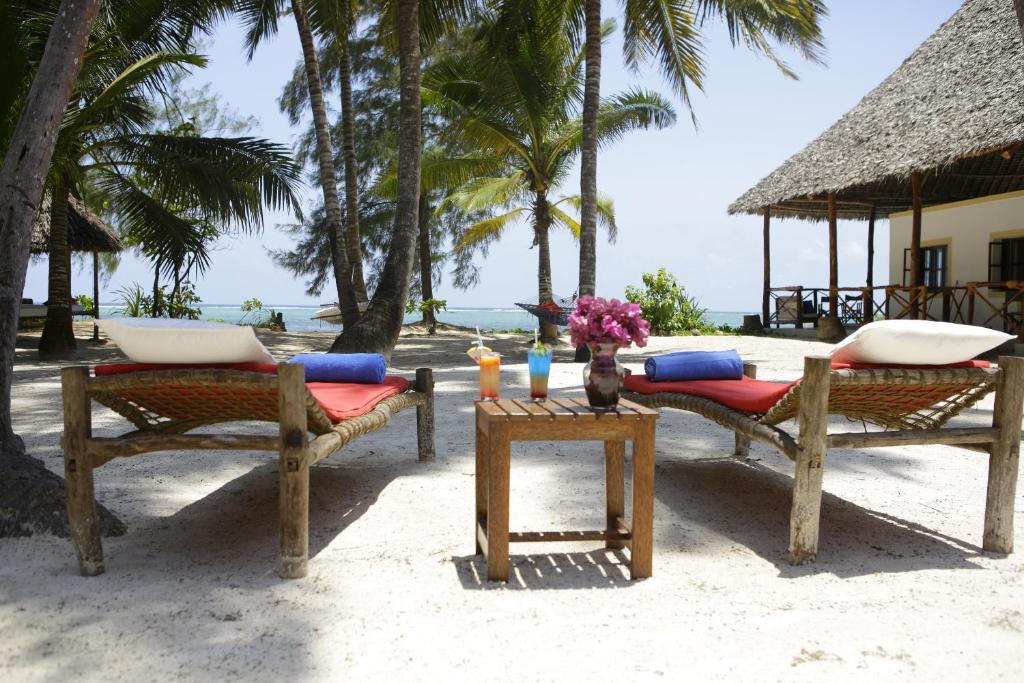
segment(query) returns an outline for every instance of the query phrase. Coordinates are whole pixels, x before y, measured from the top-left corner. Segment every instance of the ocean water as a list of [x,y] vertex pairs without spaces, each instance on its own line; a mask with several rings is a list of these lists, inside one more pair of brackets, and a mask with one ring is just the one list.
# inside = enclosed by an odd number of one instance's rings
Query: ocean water
[[[532,329],[537,326],[537,319],[519,308],[453,308],[438,313],[438,320],[443,323],[470,328],[478,326],[482,329],[500,331],[519,328]],[[310,319],[320,307],[306,306],[283,305],[267,307],[283,314],[285,324],[288,331],[317,331],[338,332],[342,327]],[[212,319],[235,323],[244,322],[245,317],[239,305],[201,305],[201,319],[207,320]],[[707,317],[713,324],[738,326],[742,324],[743,312],[708,312]],[[116,317],[120,314],[118,306],[100,305],[100,314],[104,317]],[[405,322],[413,322],[423,317],[418,313],[406,315]]]

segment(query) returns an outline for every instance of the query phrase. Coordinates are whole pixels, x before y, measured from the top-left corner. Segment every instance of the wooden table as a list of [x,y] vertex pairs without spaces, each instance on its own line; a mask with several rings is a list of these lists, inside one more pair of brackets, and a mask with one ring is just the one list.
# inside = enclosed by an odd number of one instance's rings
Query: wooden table
[[[626,400],[620,401],[618,413],[594,413],[584,400],[568,398],[536,402],[525,400],[477,401],[476,406],[476,553],[486,555],[488,580],[507,581],[509,569],[509,542],[583,541],[603,540],[608,548],[630,547],[630,574],[633,579],[649,577],[652,571],[655,426],[658,412]],[[509,494],[511,445],[513,441],[604,441],[606,467],[606,529],[597,531],[575,531],[509,532]],[[632,528],[624,520],[624,457],[626,440],[633,441],[633,495]]]

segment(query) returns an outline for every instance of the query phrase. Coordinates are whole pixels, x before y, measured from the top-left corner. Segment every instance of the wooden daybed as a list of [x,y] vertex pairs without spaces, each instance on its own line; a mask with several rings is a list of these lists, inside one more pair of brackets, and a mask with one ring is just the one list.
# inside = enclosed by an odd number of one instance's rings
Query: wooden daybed
[[[116,458],[166,450],[266,450],[279,452],[280,553],[277,570],[282,578],[300,578],[307,574],[309,466],[339,451],[355,438],[385,427],[393,414],[410,407],[417,408],[418,454],[421,462],[434,457],[432,370],[417,369],[415,382],[389,377],[385,385],[345,385],[305,384],[303,365],[283,364],[241,369],[210,368],[192,369],[115,370],[105,374],[101,365],[92,377],[86,367],[72,367],[62,370],[64,421],[63,442],[71,535],[82,575],[93,576],[105,571],[94,495],[93,470]],[[91,400],[107,406],[134,424],[137,430],[115,438],[92,437]],[[237,421],[278,422],[280,432],[276,436],[248,433],[222,434],[188,434],[198,427]]]
[[[983,539],[984,550],[1010,554],[1013,548],[1013,519],[1024,401],[1024,358],[1000,357],[996,368],[983,363],[969,363],[959,367],[911,368],[832,368],[828,357],[806,357],[803,379],[788,385],[762,382],[756,385],[756,366],[744,364],[745,379],[682,383],[668,391],[640,376],[627,376],[625,397],[648,407],[677,409],[696,413],[736,432],[736,455],[746,457],[751,439],[764,442],[780,451],[795,463],[790,529],[789,558],[794,565],[813,560],[817,551],[823,469],[830,448],[859,448],[922,444],[944,444],[989,454],[988,484]],[[994,391],[996,400],[991,428],[944,428],[947,421]],[[880,427],[883,431],[827,433],[829,414]],[[778,427],[780,423],[795,418],[798,430],[796,437]],[[661,385],[671,389],[675,382]]]

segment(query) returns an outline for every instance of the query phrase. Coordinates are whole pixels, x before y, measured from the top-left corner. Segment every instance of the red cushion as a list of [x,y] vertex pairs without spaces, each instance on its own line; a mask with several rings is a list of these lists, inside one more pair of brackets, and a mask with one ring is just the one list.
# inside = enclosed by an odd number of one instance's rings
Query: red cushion
[[323,382],[309,382],[307,386],[325,413],[332,421],[337,422],[362,415],[371,411],[378,402],[406,391],[410,385],[410,381],[404,378],[395,376],[387,376],[382,384],[333,383]]
[[642,374],[633,374],[625,378],[625,389],[642,394],[652,394],[661,392],[680,393],[707,398],[743,413],[764,413],[777,403],[796,382],[788,383],[778,383],[744,377],[738,380],[697,380],[670,382],[651,382]]
[[180,364],[157,364],[129,363],[97,365],[94,369],[95,376],[112,375],[144,371],[176,370],[183,369],[225,369],[272,374],[277,374],[277,365],[272,363],[246,362],[248,363],[190,364],[186,365]]
[[988,361],[978,360],[971,360],[958,363],[943,365],[885,365],[866,363],[849,363],[832,361],[831,366],[831,370],[850,369],[858,370],[863,369],[929,369],[952,368],[987,368],[991,365]]
[[[335,423],[370,412],[376,404],[388,397],[407,391],[411,383],[405,378],[394,376],[387,376],[382,384],[371,384],[312,382],[307,383],[307,387],[319,403],[325,414]],[[179,365],[181,364],[145,364],[125,363],[117,364],[97,365],[94,370],[96,376],[111,375],[145,371],[188,369],[229,369],[270,374],[277,374],[277,364],[255,363]]]

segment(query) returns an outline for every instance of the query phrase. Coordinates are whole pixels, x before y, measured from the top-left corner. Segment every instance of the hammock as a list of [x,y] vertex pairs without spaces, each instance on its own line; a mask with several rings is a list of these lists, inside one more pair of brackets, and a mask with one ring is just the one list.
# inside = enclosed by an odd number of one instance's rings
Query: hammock
[[576,306],[576,299],[575,295],[569,298],[554,296],[551,300],[541,303],[516,303],[515,305],[535,316],[541,321],[560,326],[567,326],[568,318]]

